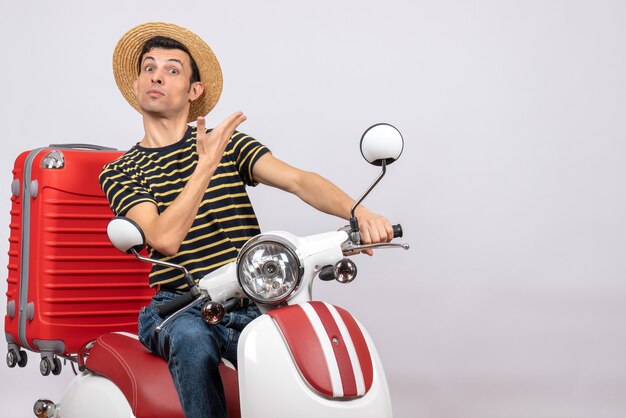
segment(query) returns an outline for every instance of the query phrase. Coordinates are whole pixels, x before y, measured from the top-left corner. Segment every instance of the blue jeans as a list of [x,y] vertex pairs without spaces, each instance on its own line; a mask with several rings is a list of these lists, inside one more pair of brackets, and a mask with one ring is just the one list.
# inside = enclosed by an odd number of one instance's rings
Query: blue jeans
[[171,300],[180,294],[174,291],[160,290],[153,298],[151,304],[140,311],[138,333],[139,339],[150,351],[166,360],[186,418],[210,417],[215,418],[226,418],[226,406],[223,387],[218,369],[222,356],[237,365],[237,344],[241,330],[250,322],[261,314],[254,305],[227,313],[221,324],[213,326],[207,325],[201,318],[199,304],[179,315],[157,333],[155,327],[163,322],[156,312],[155,306]]

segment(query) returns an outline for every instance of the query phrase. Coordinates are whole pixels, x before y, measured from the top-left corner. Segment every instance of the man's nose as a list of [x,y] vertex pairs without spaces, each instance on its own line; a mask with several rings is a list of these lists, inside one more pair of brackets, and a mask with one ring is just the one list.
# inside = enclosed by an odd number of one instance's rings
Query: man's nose
[[153,71],[151,76],[151,80],[153,84],[157,84],[161,85],[163,83],[163,79],[161,71],[157,70],[155,71]]

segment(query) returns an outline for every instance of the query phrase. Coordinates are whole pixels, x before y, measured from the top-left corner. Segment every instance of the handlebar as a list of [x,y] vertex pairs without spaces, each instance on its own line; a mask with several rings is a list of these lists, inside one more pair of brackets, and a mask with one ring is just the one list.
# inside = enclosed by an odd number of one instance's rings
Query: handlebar
[[201,295],[195,295],[191,292],[187,292],[176,297],[170,301],[157,306],[156,305],[156,310],[159,316],[164,319],[173,313],[184,307],[192,302]]
[[[176,297],[170,301],[156,306],[156,310],[159,317],[165,319],[174,313],[184,308],[191,306],[195,300],[203,296],[201,293],[189,291],[182,294]],[[348,253],[372,248],[391,248],[396,247],[408,249],[408,244],[400,244],[381,243],[377,244],[357,245],[352,244],[342,248],[344,253]],[[320,279],[327,281],[335,279],[334,266],[324,266],[319,275]],[[401,224],[392,225],[393,231],[393,238],[398,238],[403,236],[403,230]]]

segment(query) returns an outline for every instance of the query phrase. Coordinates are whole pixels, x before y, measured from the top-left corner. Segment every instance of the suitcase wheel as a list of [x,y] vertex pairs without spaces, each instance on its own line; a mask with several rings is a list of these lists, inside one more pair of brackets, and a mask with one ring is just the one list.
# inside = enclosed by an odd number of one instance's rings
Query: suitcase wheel
[[53,361],[54,369],[52,370],[52,374],[54,375],[58,375],[61,373],[62,367],[61,361],[58,357],[54,357]]
[[13,368],[16,364],[20,367],[25,367],[28,360],[26,352],[23,350],[19,350],[19,353],[13,349],[9,349],[8,354],[7,352],[6,360],[8,367]]
[[62,369],[62,365],[60,359],[56,357],[51,358],[49,357],[43,357],[40,362],[40,373],[44,376],[48,376],[52,372],[53,375],[59,375]]
[[14,350],[9,350],[7,353],[6,359],[7,365],[9,368],[13,368],[16,366],[17,362],[17,355]]

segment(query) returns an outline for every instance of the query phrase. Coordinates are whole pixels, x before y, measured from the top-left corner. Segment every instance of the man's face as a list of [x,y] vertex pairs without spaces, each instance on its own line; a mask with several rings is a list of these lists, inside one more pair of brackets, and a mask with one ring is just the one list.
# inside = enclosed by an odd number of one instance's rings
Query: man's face
[[191,60],[188,54],[182,50],[154,48],[146,53],[142,58],[139,75],[133,84],[133,89],[143,113],[158,117],[172,118],[182,114],[188,114],[190,102],[198,98],[203,93],[203,85],[199,82],[191,83]]

